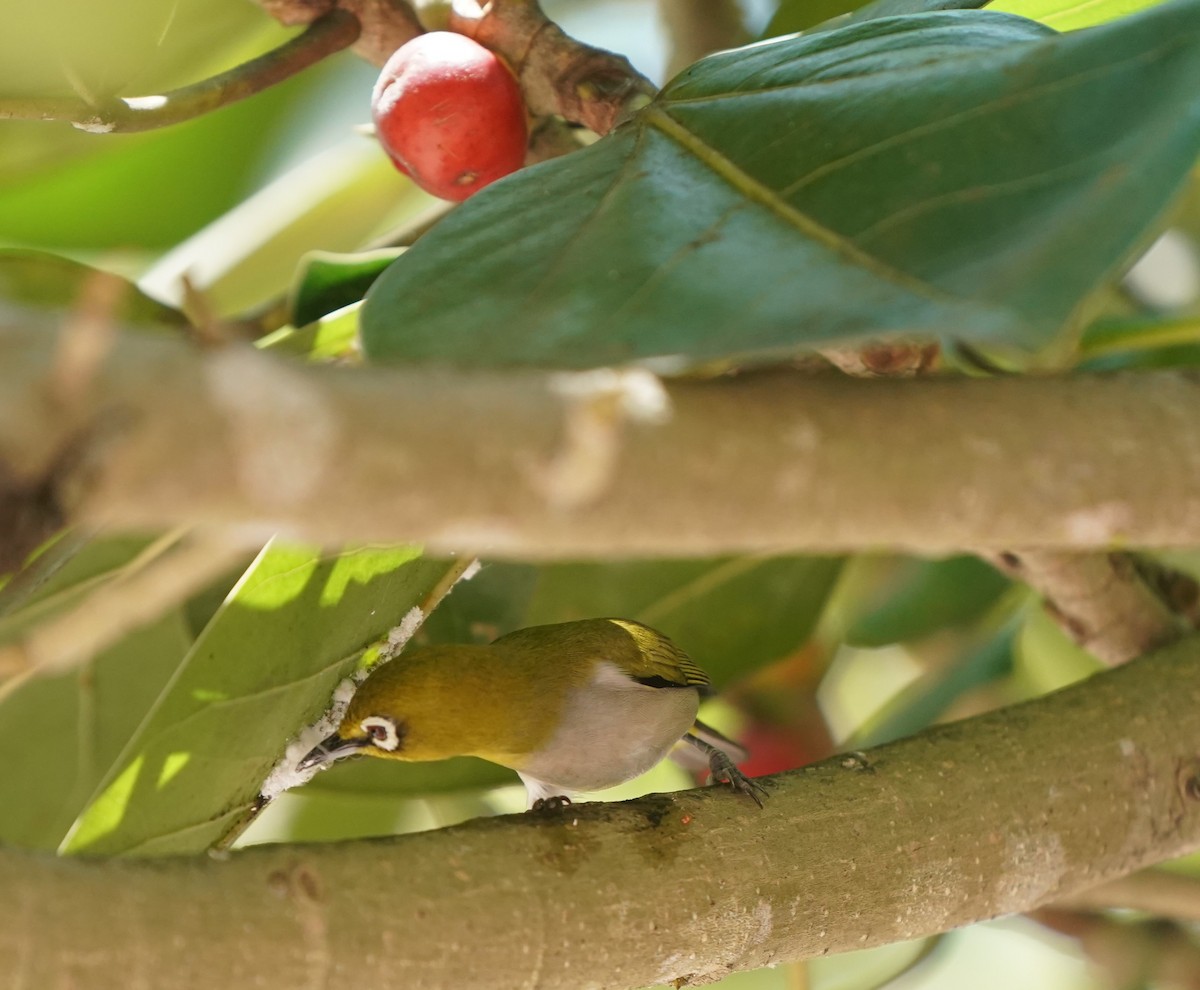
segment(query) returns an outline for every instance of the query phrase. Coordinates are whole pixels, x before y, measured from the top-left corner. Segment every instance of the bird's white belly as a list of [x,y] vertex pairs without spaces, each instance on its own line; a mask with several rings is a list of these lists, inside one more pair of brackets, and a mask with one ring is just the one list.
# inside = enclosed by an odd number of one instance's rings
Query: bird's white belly
[[692,726],[699,706],[699,693],[693,688],[660,688],[638,684],[612,663],[600,663],[589,685],[569,695],[561,724],[547,744],[519,770],[533,797],[536,784],[545,795],[608,788],[638,776],[660,762],[675,744]]

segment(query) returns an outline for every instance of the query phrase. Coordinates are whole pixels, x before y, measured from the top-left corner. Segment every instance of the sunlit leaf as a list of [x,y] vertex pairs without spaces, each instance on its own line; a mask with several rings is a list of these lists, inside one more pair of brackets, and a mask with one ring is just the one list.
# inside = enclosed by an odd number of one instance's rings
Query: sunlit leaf
[[[192,640],[177,610],[133,632],[79,668],[60,675],[29,678],[0,688],[0,748],[13,755],[0,779],[0,843],[50,850],[54,849],[182,659]],[[36,582],[5,588],[2,597],[7,610],[0,622],[0,642],[12,642],[35,627],[79,605],[91,592],[119,575],[147,549],[148,540],[111,538],[71,545],[71,553],[54,561],[53,569],[38,572]]]
[[990,10],[1012,13],[1042,22],[1059,31],[1072,31],[1123,17],[1160,4],[1165,0],[998,0],[988,6]]
[[66,852],[159,854],[197,852],[213,845],[249,814],[260,784],[297,728],[321,714],[339,680],[352,671],[363,648],[393,627],[443,579],[451,565],[423,560],[415,549],[361,549],[328,556],[306,548],[273,546],[264,551],[204,631],[64,843]]

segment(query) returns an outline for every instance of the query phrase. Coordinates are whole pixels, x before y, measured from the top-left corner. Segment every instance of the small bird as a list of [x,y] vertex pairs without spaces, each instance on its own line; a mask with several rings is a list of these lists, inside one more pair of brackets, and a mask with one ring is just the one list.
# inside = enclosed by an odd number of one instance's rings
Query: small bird
[[740,773],[734,763],[747,755],[738,745],[696,719],[699,701],[712,690],[707,675],[662,633],[630,619],[602,618],[531,627],[502,636],[489,645],[438,645],[416,650],[380,666],[358,688],[337,731],[299,761],[301,771],[357,754],[409,761],[428,761],[463,755],[479,757],[515,770],[526,787],[530,809],[569,805],[572,793],[610,788],[649,770],[683,742],[676,758],[689,765],[709,766],[713,778],[752,798],[761,807],[762,785]]

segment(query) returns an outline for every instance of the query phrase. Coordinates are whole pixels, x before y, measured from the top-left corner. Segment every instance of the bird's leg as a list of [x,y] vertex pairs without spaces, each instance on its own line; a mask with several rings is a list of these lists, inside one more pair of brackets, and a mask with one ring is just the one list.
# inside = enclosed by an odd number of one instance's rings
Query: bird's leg
[[714,781],[728,784],[736,791],[746,794],[761,808],[762,804],[762,797],[766,796],[766,790],[763,785],[742,773],[727,754],[718,748],[690,733],[683,735],[683,740],[695,747],[707,756],[711,774]]
[[573,803],[570,797],[566,795],[553,795],[555,796],[542,797],[535,800],[531,806],[530,810],[534,812],[555,812],[569,806]]

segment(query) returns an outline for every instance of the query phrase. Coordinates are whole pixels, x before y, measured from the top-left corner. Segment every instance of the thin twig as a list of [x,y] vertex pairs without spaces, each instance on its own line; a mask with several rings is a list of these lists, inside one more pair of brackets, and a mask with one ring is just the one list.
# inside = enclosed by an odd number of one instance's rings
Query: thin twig
[[183,122],[249,97],[287,79],[328,56],[352,45],[360,37],[359,19],[344,10],[334,10],[314,23],[300,35],[274,50],[208,79],[163,94],[118,98],[94,104],[84,99],[56,97],[18,97],[0,98],[0,119],[66,120],[79,129],[95,133],[131,133],[164,127]]

